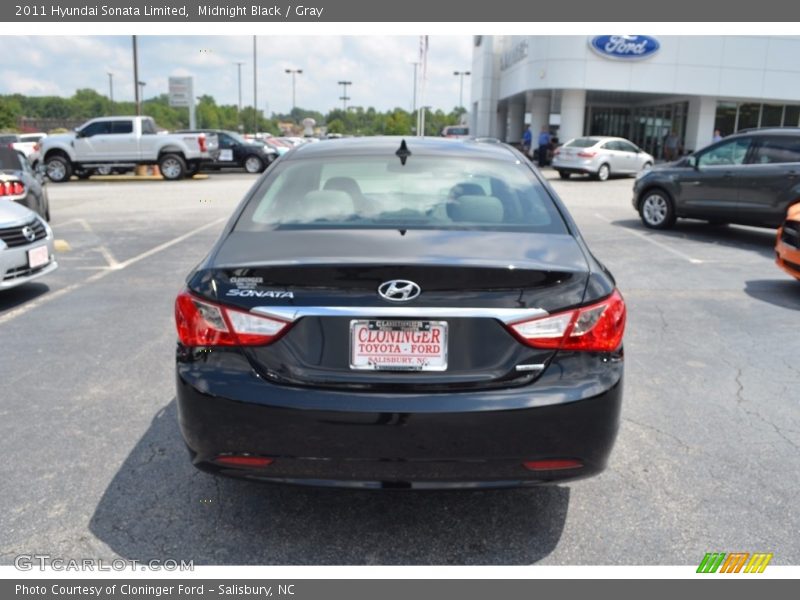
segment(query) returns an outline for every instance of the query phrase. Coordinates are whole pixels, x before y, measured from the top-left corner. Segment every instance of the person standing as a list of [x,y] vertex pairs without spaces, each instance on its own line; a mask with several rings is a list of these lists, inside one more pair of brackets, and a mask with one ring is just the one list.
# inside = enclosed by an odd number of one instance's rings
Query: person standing
[[526,156],[531,156],[532,137],[532,133],[529,125],[525,130],[523,134],[522,141],[523,151]]
[[712,139],[712,143],[715,143],[721,141],[722,139],[721,131],[719,129],[715,129],[714,132]]
[[538,137],[538,164],[540,168],[546,166],[551,140],[551,136],[549,132],[549,128],[547,126],[543,126]]
[[681,146],[681,141],[675,130],[672,130],[665,140],[664,145],[664,157],[667,162],[675,161],[680,156]]

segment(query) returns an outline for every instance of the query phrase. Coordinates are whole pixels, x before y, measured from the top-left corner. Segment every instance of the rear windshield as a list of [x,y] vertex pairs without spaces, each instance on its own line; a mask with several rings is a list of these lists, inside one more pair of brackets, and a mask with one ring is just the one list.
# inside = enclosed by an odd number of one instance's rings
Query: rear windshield
[[553,233],[567,233],[566,225],[547,191],[527,167],[495,160],[410,156],[404,166],[396,156],[386,157],[344,157],[329,159],[303,159],[277,163],[249,201],[235,227],[239,231],[261,231],[279,229],[317,229],[332,228],[365,229],[395,228],[404,229],[477,229]]
[[443,135],[461,135],[465,136],[469,134],[469,129],[466,127],[457,127],[449,126],[444,129]]
[[23,157],[17,151],[7,147],[0,147],[0,170],[14,170],[19,171],[25,169],[22,163]]
[[572,140],[571,140],[565,144],[565,147],[574,147],[581,148],[592,147],[600,141],[596,138],[577,138]]

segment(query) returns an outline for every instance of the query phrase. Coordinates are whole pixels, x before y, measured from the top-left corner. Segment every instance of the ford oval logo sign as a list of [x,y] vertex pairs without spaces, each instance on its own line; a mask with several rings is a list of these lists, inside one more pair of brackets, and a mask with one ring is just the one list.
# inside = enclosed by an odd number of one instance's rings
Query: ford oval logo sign
[[660,47],[658,40],[652,37],[644,35],[604,35],[600,36],[596,36],[590,39],[590,47],[597,53],[606,58],[629,60],[638,60],[650,57],[658,51]]

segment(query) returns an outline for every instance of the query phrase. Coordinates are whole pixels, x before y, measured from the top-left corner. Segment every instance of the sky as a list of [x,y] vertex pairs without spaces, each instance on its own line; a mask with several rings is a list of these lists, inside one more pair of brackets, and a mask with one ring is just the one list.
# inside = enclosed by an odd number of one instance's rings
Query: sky
[[[348,105],[385,110],[397,107],[411,110],[413,91],[413,62],[419,60],[419,36],[315,36],[259,36],[257,40],[258,86],[258,106],[268,114],[288,112],[292,106],[292,79],[284,69],[303,69],[303,74],[296,76],[296,103],[298,107],[325,112],[342,105],[340,80],[353,81],[348,88]],[[48,36],[3,36],[0,41],[6,50],[0,53],[0,94],[50,95],[71,96],[77,89],[91,88],[106,96],[109,92],[109,72],[113,73],[114,101],[134,99],[131,35],[70,37]],[[253,103],[253,36],[154,36],[138,35],[139,79],[145,82],[144,98],[168,92],[168,76],[193,76],[195,96],[210,94],[221,104],[238,104],[238,69],[234,62],[242,61],[242,99],[244,107]],[[472,40],[470,36],[430,36],[424,104],[450,111],[459,104],[459,78],[452,72],[471,70]],[[468,104],[469,77],[464,79],[464,105]]]

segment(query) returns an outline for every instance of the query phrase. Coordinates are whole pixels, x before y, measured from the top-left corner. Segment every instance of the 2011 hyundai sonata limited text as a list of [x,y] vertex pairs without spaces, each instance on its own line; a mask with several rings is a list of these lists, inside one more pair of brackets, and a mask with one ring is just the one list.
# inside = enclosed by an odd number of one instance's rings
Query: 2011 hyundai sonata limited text
[[596,474],[604,468],[616,435],[622,395],[625,304],[610,273],[591,253],[562,202],[521,153],[505,145],[435,139],[361,138],[298,146],[273,164],[247,194],[207,257],[193,270],[177,300],[177,397],[180,425],[194,464],[203,470],[265,481],[376,488],[504,487],[567,480]]

